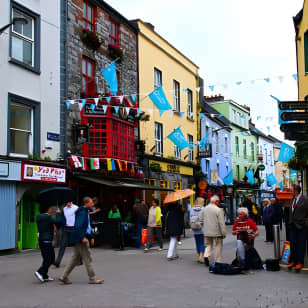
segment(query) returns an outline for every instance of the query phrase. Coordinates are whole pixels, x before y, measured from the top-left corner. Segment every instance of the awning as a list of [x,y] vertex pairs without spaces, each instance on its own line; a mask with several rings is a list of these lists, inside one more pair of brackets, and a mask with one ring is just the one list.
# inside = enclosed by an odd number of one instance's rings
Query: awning
[[147,190],[168,191],[174,191],[171,189],[158,187],[156,186],[146,184],[142,182],[132,181],[127,182],[116,180],[109,180],[101,178],[93,177],[82,176],[78,176],[76,177],[80,179],[96,183],[107,186],[114,187],[130,188],[137,189]]

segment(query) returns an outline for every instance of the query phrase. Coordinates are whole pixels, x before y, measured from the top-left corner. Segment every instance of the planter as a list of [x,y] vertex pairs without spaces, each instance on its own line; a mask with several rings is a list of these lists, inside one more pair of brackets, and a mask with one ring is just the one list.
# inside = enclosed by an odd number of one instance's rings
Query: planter
[[160,172],[161,170],[161,166],[158,164],[152,164],[149,166],[152,171],[156,172]]
[[121,62],[123,58],[123,51],[120,47],[116,47],[112,45],[108,45],[108,53],[111,59],[114,60],[118,59],[119,57],[119,60],[117,60]]
[[102,42],[98,35],[95,31],[91,31],[85,28],[83,28],[80,32],[80,38],[84,45],[85,45],[90,49],[94,50],[95,51],[99,49]]

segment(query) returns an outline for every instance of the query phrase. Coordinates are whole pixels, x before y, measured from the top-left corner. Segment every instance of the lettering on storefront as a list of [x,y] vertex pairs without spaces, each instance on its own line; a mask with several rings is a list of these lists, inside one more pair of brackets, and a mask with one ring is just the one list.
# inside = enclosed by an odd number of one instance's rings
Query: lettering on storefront
[[178,165],[172,164],[168,164],[167,167],[167,172],[174,173],[180,173],[180,166]]
[[152,169],[155,165],[155,170],[162,172],[177,173],[190,176],[193,176],[193,168],[176,164],[171,164],[169,163],[152,160],[149,160],[149,167]]

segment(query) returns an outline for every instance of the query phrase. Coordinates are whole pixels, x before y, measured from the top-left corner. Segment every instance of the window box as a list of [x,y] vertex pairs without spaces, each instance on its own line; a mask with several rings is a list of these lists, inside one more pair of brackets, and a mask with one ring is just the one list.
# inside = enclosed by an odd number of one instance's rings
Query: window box
[[98,35],[97,32],[93,31],[90,30],[86,28],[82,28],[80,32],[80,38],[84,45],[85,45],[90,49],[94,50],[95,51],[99,49],[101,45],[102,41]]
[[153,163],[151,164],[150,165],[150,169],[155,172],[160,172],[161,170],[161,166],[158,164]]
[[108,52],[111,59],[114,60],[119,58],[120,63],[121,62],[123,58],[123,49],[119,48],[121,47],[116,47],[113,45],[109,44],[108,47]]

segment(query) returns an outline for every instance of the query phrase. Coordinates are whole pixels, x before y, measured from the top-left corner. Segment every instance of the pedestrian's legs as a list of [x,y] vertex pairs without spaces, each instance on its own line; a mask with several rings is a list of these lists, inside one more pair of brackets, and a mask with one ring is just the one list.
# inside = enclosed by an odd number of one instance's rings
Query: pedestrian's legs
[[199,239],[198,234],[196,234],[194,235],[195,241],[197,254],[200,254],[199,247]]
[[273,229],[273,224],[270,224],[269,227],[269,241],[272,242],[273,242],[274,238]]
[[203,234],[198,234],[194,235],[196,243],[196,246],[197,254],[204,253],[204,238]]
[[93,262],[89,248],[89,244],[80,243],[77,244],[80,245],[80,254],[84,264],[85,264],[86,269],[88,274],[89,280],[95,280],[95,273],[93,267]]
[[175,237],[170,237],[170,239],[168,251],[167,258],[171,258],[175,256],[176,250],[177,238]]
[[56,263],[60,264],[64,255],[66,247],[68,246],[70,231],[68,228],[64,227],[62,231],[62,235],[60,243],[60,247],[58,253],[57,260],[56,258]]
[[74,245],[74,253],[66,268],[64,273],[62,277],[66,279],[74,268],[76,266],[80,264],[80,262],[81,257],[80,250],[81,246],[80,248],[81,243],[78,243]]
[[295,252],[296,256],[296,260],[297,264],[304,264],[304,259],[306,251],[307,232],[307,230],[306,228],[300,229],[295,228],[297,227],[293,227],[296,229]]
[[139,218],[137,218],[136,227],[136,248],[139,248],[141,243],[141,224]]
[[161,249],[163,248],[162,232],[162,228],[160,227],[155,227],[154,229],[154,233],[155,237],[158,242]]
[[212,253],[213,247],[213,237],[209,237],[205,236],[204,238],[205,246],[206,246],[205,253],[204,257],[206,258],[210,258]]
[[220,262],[222,257],[223,243],[223,238],[221,237],[216,237],[215,240],[215,248],[214,261],[216,262]]
[[241,240],[237,240],[237,256],[238,262],[240,265],[244,265],[245,261],[245,245],[243,241]]
[[41,249],[41,253],[43,260],[41,267],[38,269],[38,273],[39,273],[42,275],[43,279],[47,279],[48,277],[48,270],[50,266],[54,261],[55,258],[54,249],[52,246],[52,243],[39,243],[40,249]]
[[271,242],[272,240],[272,228],[270,224],[265,224],[266,236],[266,240],[267,242]]
[[152,227],[148,227],[148,231],[147,246],[148,249],[151,247],[152,239],[154,231],[154,228]]

